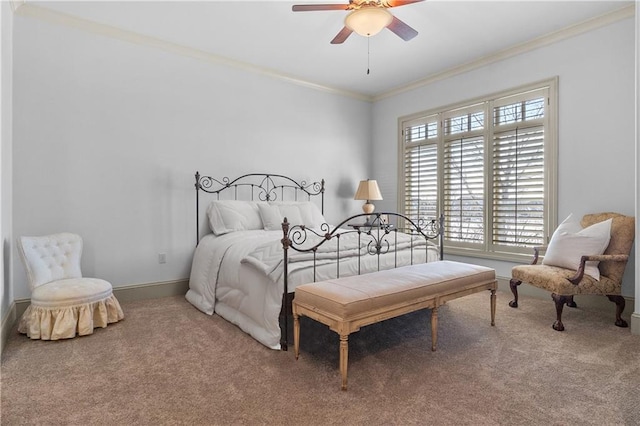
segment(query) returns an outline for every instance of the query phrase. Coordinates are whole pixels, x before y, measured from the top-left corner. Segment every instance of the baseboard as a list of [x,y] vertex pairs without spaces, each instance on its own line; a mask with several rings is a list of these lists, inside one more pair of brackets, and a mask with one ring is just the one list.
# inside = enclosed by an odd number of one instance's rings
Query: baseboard
[[[578,295],[574,297],[576,302],[581,308],[594,309],[615,313],[615,305],[607,297],[596,295]],[[545,299],[551,301],[551,293],[545,290],[523,283],[518,288],[519,299],[521,296],[528,297],[533,297],[539,299]],[[510,278],[504,277],[498,277],[498,290],[508,292],[511,297],[510,285],[509,284]],[[635,298],[625,296],[626,306],[623,316],[624,319],[634,310]],[[638,322],[640,319],[636,319]]]
[[121,302],[158,298],[180,295],[184,295],[187,293],[189,280],[187,279],[178,280],[152,283],[140,284],[127,286],[117,287],[112,290],[117,299]]
[[631,333],[635,335],[640,335],[640,313],[636,313],[634,312],[631,316],[630,326],[631,328]]
[[10,333],[18,317],[16,314],[16,304],[14,301],[10,306],[7,313],[1,321],[0,328],[0,355],[5,347]]
[[[124,302],[157,298],[181,295],[185,295],[188,290],[188,279],[179,280],[139,284],[127,286],[114,287],[113,292],[119,302]],[[21,299],[13,301],[12,308],[6,319],[2,323],[2,342],[4,348],[5,338],[15,323],[17,318],[20,318],[30,303],[30,299]],[[12,310],[14,315],[10,316]]]

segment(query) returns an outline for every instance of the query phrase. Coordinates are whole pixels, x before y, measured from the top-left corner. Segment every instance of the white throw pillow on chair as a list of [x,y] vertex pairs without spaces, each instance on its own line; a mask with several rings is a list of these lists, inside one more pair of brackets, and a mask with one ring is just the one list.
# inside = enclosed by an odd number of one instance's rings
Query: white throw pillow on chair
[[[582,228],[579,222],[575,221],[571,213],[558,227],[552,236],[542,262],[542,264],[561,267],[576,270],[579,268],[581,256],[586,255],[599,255],[603,254],[609,244],[612,219],[597,223],[586,228]],[[599,280],[600,274],[597,261],[587,261],[585,267],[585,274]]]

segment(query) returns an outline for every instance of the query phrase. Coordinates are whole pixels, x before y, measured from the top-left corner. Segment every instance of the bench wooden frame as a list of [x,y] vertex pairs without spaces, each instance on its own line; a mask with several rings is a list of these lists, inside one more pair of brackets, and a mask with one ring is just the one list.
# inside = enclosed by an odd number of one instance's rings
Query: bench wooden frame
[[[422,309],[427,308],[432,309],[431,322],[432,352],[436,350],[437,340],[438,308],[450,300],[487,290],[491,291],[490,300],[491,326],[495,326],[496,295],[497,283],[495,272],[493,281],[483,280],[479,282],[465,282],[460,285],[456,285],[456,280],[452,280],[452,284],[446,287],[443,291],[430,294],[414,299],[405,300],[388,306],[379,306],[373,309],[365,309],[350,316],[345,317],[329,308],[320,308],[312,304],[298,301],[294,298],[292,307],[294,323],[294,348],[295,358],[299,359],[300,337],[300,316],[306,316],[328,326],[340,336],[340,347],[339,364],[342,381],[340,389],[347,390],[348,342],[349,334],[358,331],[361,327]],[[304,286],[308,289],[319,289],[328,282],[335,284],[343,283],[366,277],[367,281],[380,285],[380,277],[384,279],[389,277],[398,278],[406,268],[420,268],[425,271],[429,271],[430,267],[438,262],[410,266],[358,276],[342,278],[309,284],[299,287],[296,291],[305,291]],[[440,282],[432,282],[428,286],[443,284]]]

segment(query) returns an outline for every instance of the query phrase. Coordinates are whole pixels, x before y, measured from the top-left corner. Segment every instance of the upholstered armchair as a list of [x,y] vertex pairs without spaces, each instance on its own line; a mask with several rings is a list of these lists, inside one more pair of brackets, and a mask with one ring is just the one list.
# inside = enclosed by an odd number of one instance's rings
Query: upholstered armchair
[[[571,307],[577,306],[573,299],[573,295],[586,294],[603,295],[616,304],[615,326],[628,327],[627,322],[621,318],[625,305],[625,300],[621,294],[621,284],[624,271],[634,239],[635,225],[635,218],[614,213],[601,213],[599,214],[588,214],[583,217],[579,224],[587,234],[594,227],[602,228],[610,224],[610,238],[603,243],[601,253],[594,253],[595,249],[580,253],[580,247],[556,246],[555,250],[562,256],[573,249],[578,253],[575,259],[575,267],[566,264],[559,266],[553,263],[563,263],[545,259],[538,265],[538,257],[542,250],[550,251],[554,243],[567,236],[572,237],[570,231],[559,232],[566,221],[558,227],[548,246],[536,247],[532,264],[517,266],[512,269],[512,277],[510,285],[514,298],[508,305],[514,308],[518,308],[518,286],[523,282],[550,291],[555,304],[557,317],[552,327],[558,331],[563,331],[562,312],[565,304]],[[571,240],[571,244],[580,243],[584,240],[589,240],[583,235]],[[595,272],[589,272],[590,266]],[[589,246],[587,241],[584,246]]]
[[39,237],[19,237],[18,242],[18,251],[25,266],[31,291],[31,302],[21,318],[17,330],[32,339],[55,340],[91,334],[96,327],[105,327],[124,318],[124,314],[118,301],[112,293],[112,287],[110,283],[102,279],[82,277],[80,264],[82,249],[82,240],[79,235],[68,233],[61,233],[52,235]]

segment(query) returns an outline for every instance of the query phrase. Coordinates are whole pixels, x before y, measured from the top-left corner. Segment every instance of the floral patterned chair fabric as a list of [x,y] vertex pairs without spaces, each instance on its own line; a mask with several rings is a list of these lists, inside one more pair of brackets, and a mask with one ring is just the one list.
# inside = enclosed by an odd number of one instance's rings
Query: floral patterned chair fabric
[[[564,326],[561,319],[563,308],[565,304],[571,307],[577,306],[573,300],[573,295],[584,294],[606,295],[616,306],[616,318],[615,325],[622,327],[628,327],[627,322],[621,318],[625,305],[625,300],[621,295],[621,285],[623,275],[634,239],[635,231],[635,218],[615,213],[585,214],[580,223],[583,228],[612,218],[611,237],[608,246],[602,255],[595,255],[586,253],[582,256],[578,270],[573,270],[560,267],[537,263],[539,252],[547,246],[534,248],[534,259],[531,265],[521,265],[513,268],[510,285],[514,298],[508,305],[514,308],[518,308],[518,294],[517,287],[524,282],[551,292],[551,296],[556,305],[557,318],[553,325],[554,330],[564,331]],[[600,272],[599,280],[583,273],[586,261],[599,261],[598,268]]]

